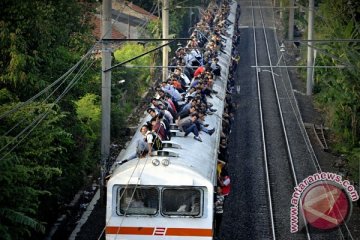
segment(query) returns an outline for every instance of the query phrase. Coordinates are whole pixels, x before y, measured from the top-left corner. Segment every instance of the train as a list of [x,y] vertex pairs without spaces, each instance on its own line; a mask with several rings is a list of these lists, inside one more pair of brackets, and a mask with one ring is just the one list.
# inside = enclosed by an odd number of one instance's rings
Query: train
[[[217,111],[212,114],[206,116],[206,123],[215,128],[215,132],[211,135],[201,133],[202,142],[197,141],[189,136],[185,137],[173,129],[174,136],[168,141],[163,141],[163,149],[154,151],[147,158],[136,158],[121,164],[115,164],[111,171],[111,175],[107,182],[106,193],[106,222],[105,231],[107,240],[176,239],[196,240],[201,239],[214,239],[214,198],[216,191],[217,181],[218,149],[222,128],[222,115],[223,115],[232,49],[232,39],[234,28],[234,24],[228,27],[226,36],[221,36],[226,40],[223,50],[218,56],[221,74],[214,83],[213,89],[218,93],[208,100]],[[150,118],[149,114],[140,121],[138,129],[127,146],[118,156],[117,162],[127,159],[136,152],[137,141],[142,138],[140,129]],[[232,0],[228,17],[229,22],[235,22],[236,10],[238,6],[236,2]]]

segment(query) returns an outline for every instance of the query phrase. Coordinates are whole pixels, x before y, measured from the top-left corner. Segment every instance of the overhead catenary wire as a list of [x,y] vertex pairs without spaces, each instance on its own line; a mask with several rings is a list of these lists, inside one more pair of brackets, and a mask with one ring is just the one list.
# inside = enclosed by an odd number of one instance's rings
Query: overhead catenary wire
[[[51,96],[55,94],[56,90],[60,88],[61,84],[62,86],[74,71],[75,69],[67,75],[64,80],[65,81],[60,82],[58,86],[44,99],[41,102],[42,104],[46,102]],[[27,118],[25,116],[23,119],[16,124],[5,133],[4,132],[3,137],[7,135],[19,125]],[[81,72],[85,65],[86,64],[82,65],[77,74]],[[23,106],[24,107],[32,102],[30,102]],[[77,75],[74,76],[74,77],[75,78]],[[50,88],[46,89],[49,90]],[[0,151],[2,150],[1,148]],[[86,59],[85,61],[87,61]],[[54,84],[53,86],[55,86]]]
[[[136,184],[135,183],[134,191],[133,191],[129,202],[127,206],[126,207],[124,215],[126,215],[127,212],[134,195],[136,190],[137,189],[140,177],[141,177],[146,165],[148,160],[150,156],[148,154],[145,159],[145,162],[143,167],[140,173],[139,178]],[[125,186],[124,190],[121,194],[119,199],[118,202],[120,202],[124,195],[126,191],[130,184],[129,184],[140,162],[140,161],[144,160],[142,158],[138,158],[137,162],[134,168],[133,169],[131,174]],[[110,221],[111,219],[111,215],[110,217],[106,222],[106,223],[99,236],[97,239],[100,240],[105,231],[107,225]],[[116,239],[120,230],[120,226],[121,226],[124,220],[124,217],[119,225],[115,239]],[[156,133],[157,135],[160,129],[160,127]],[[153,140],[151,147],[153,146],[154,142]]]
[[[150,14],[149,18],[148,16],[145,21],[143,23],[139,23],[136,27],[136,28],[140,27],[140,30],[138,30],[141,36],[142,35],[143,35],[146,30],[146,27],[145,26],[149,23],[150,19],[151,14],[152,15],[154,15],[154,14],[157,10],[159,6],[159,5],[158,1],[155,5],[154,3],[152,7],[149,12]],[[130,6],[126,3],[125,4],[126,6],[136,12],[140,13],[142,13],[138,11]]]
[[[57,97],[55,101],[41,114],[39,115],[26,127],[16,136],[8,143],[0,149],[0,152],[12,144],[17,140],[16,144],[1,157],[0,161],[7,157],[30,133],[35,129],[50,112],[50,111],[63,97],[76,83],[92,65],[95,61],[95,59],[82,73],[77,73],[78,76],[74,77],[72,80],[61,94],[61,95]],[[21,136],[23,137],[19,140],[18,140]]]
[[[70,74],[75,71],[78,66],[87,58],[91,56],[93,51],[96,47],[102,40],[104,36],[100,36],[102,37],[94,43],[90,48],[81,58],[81,59],[70,68],[60,77],[48,86],[35,95],[24,102],[20,103],[16,106],[10,110],[1,114],[0,116],[0,120],[12,113],[16,112],[16,111],[32,102],[33,101],[45,93],[51,88],[65,78]],[[120,11],[119,13],[115,20],[116,21],[118,20],[120,16]],[[112,27],[114,24],[114,22],[112,22]]]
[[[126,215],[126,213],[134,196],[136,190],[139,184],[139,181],[144,171],[150,156],[148,154],[145,160],[145,161],[145,162],[141,171],[137,182],[135,185],[134,190],[132,193],[130,201],[129,201],[125,211],[124,215]],[[121,193],[120,197],[121,198],[117,201],[120,202],[124,195],[126,190],[128,187],[131,179],[140,162],[143,159],[138,158],[136,165],[133,169],[131,174],[125,186],[125,190]],[[99,236],[97,239],[100,240],[103,235],[105,232],[106,228],[112,217],[112,215],[111,214],[109,218],[106,222],[106,223]],[[122,218],[121,222],[118,227],[117,230],[116,237],[115,235],[115,240],[116,240],[119,234],[119,232],[125,218]],[[126,62],[120,63],[123,64],[129,61],[124,61]],[[153,143],[151,144],[154,144],[154,140]],[[158,132],[160,130],[159,128]],[[158,134],[158,133],[159,132],[155,133]]]
[[0,120],[12,113],[16,112],[16,111],[25,106],[29,104],[39,97],[45,93],[54,86],[58,83],[65,78],[66,79],[68,75],[75,71],[76,68],[80,65],[82,61],[90,55],[92,50],[94,49],[94,45],[78,62],[69,69],[60,77],[44,89],[35,95],[24,102],[20,103],[16,106],[10,110],[5,112],[0,115]]
[[[289,70],[286,67],[284,70],[287,76],[287,81],[290,86],[290,92],[287,88],[283,77],[280,78],[283,85],[286,90],[286,94],[288,98],[293,112],[300,130],[305,142],[306,147],[310,155],[313,164],[315,168],[318,173],[322,172],[322,170],[320,164],[318,160],[315,152],[311,143],[308,135],[306,131],[300,111],[300,109],[294,93],[292,90],[293,88],[292,82],[290,80]],[[350,239],[353,239],[351,232],[346,223],[345,221],[344,223],[345,227],[349,235]],[[340,229],[339,227],[339,229],[340,233],[342,237],[343,240],[344,238],[345,240],[344,235]],[[285,67],[286,64],[286,60],[282,59]],[[279,42],[277,38],[277,37],[276,33],[275,36],[276,42]],[[289,100],[294,99],[294,101]],[[331,196],[333,198],[334,198],[332,194]],[[274,14],[273,12],[273,16],[274,18]],[[336,60],[340,61],[339,59]]]
[[[79,61],[70,68],[60,77],[44,89],[35,95],[24,102],[19,104],[10,110],[5,112],[0,115],[0,120],[30,104],[31,103],[42,95],[49,91],[49,90],[57,84],[60,83],[60,84],[52,93],[47,96],[45,100],[49,99],[56,91],[69,77],[79,66],[82,63],[90,58],[93,52],[97,45],[101,42],[103,38],[106,34],[104,34],[101,38],[92,45],[87,52],[83,55]],[[26,138],[34,129],[32,126],[38,126],[43,119],[49,114],[45,112],[44,115],[40,115],[31,123],[20,132],[15,138],[0,149],[0,152],[10,145],[16,140],[20,138],[24,133]],[[59,102],[64,95],[73,87],[72,83],[76,82],[76,78],[80,75],[76,74],[69,85],[63,93],[58,97],[54,103]],[[22,121],[20,121],[8,130],[5,134],[8,134],[18,126],[20,125]],[[18,146],[20,142],[18,142],[15,146],[10,149],[10,151],[5,154],[0,160],[4,159],[4,158]],[[120,16],[120,12],[115,20],[116,22]],[[26,131],[31,128],[30,132],[26,133]],[[46,110],[50,111],[50,107]],[[110,30],[114,23],[113,21]],[[86,71],[89,69],[88,67]],[[81,76],[83,76],[84,72]]]

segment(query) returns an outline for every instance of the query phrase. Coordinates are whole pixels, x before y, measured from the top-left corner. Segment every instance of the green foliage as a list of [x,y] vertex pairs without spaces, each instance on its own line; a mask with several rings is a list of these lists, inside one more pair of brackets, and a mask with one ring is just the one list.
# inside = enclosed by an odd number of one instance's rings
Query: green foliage
[[[100,159],[99,147],[99,126],[100,121],[99,98],[101,87],[99,62],[95,62],[66,97],[56,104],[51,103],[60,95],[60,91],[50,96],[53,89],[32,103],[21,108],[0,120],[0,147],[1,151],[0,172],[0,237],[6,239],[27,239],[33,237],[34,232],[43,232],[56,218],[64,203],[68,203],[83,184],[88,174],[93,172]],[[78,1],[74,0],[45,1],[39,0],[28,1],[24,0],[13,1],[3,0],[0,4],[0,115],[14,108],[36,94],[61,76],[80,59],[93,43],[88,23],[90,9],[97,9],[92,4],[95,0]],[[141,102],[141,97],[153,82],[155,70],[146,68],[122,68],[112,71],[112,113],[111,132],[113,138],[120,137],[128,114]],[[139,45],[125,45],[115,53],[116,61],[122,62],[153,48],[159,43],[149,43],[145,48]],[[181,9],[172,13],[170,20],[171,33],[181,36],[181,31],[189,29],[187,25],[189,9]],[[156,65],[159,54],[156,52],[136,60],[130,64],[143,66]],[[160,21],[155,21],[151,26],[150,37],[160,37],[161,29]],[[78,73],[78,68],[59,89],[63,90],[70,79]],[[123,79],[127,81],[119,86],[117,82]],[[171,0],[171,6],[178,3]],[[192,2],[196,5],[201,0]]]
[[[346,154],[349,158],[349,163],[352,169],[352,175],[355,177],[359,160],[360,118],[360,45],[355,42],[339,42],[335,41],[320,45],[316,45],[319,49],[316,60],[316,65],[328,66],[339,65],[345,65],[344,69],[324,68],[315,69],[315,84],[316,93],[315,97],[318,107],[323,110],[326,115],[327,124],[329,125],[336,139],[335,148],[340,152]],[[359,13],[360,5],[357,1],[328,0],[324,0],[319,3],[315,23],[315,28],[316,38],[321,39],[359,39],[360,36],[359,27],[355,17]]]
[[76,112],[79,119],[81,121],[85,124],[89,125],[93,133],[95,139],[100,136],[101,111],[100,107],[99,96],[92,94],[89,93],[77,101],[75,102],[76,108]]
[[152,20],[147,24],[146,28],[149,35],[153,36],[155,38],[161,38],[162,30],[161,19],[155,19],[157,20]]
[[[86,26],[82,24],[82,19],[87,7],[80,6],[78,2],[62,0],[56,1],[43,1],[39,0],[29,1],[24,0],[16,1],[5,0],[1,2],[0,11],[0,73],[0,82],[23,98],[27,98],[47,85],[51,82],[53,77],[62,74],[63,69],[72,65],[80,55],[68,50],[69,45],[76,49],[84,49],[84,46],[90,44],[83,41],[73,44],[75,37],[80,35],[75,33],[80,33],[85,36],[85,32],[89,30]],[[87,36],[82,39],[89,39]]]
[[[0,147],[1,151],[0,172],[0,237],[7,239],[29,239],[34,232],[44,232],[44,226],[49,226],[57,216],[59,206],[70,200],[83,183],[84,176],[91,172],[98,159],[98,151],[94,147],[98,139],[93,136],[95,130],[85,123],[78,119],[73,101],[89,92],[99,95],[100,83],[98,73],[94,74],[100,68],[95,69],[89,68],[82,80],[69,96],[58,105],[51,103],[60,91],[56,92],[54,96],[49,96],[46,102],[41,99],[17,110],[0,120]],[[96,9],[88,3],[95,0],[78,1],[74,0],[45,1],[37,0],[31,1],[23,0],[15,1],[5,0],[0,2],[0,114],[7,112],[39,92],[66,72],[69,67],[73,66],[88,49],[92,41],[89,25],[87,23],[89,8]],[[88,110],[92,106],[84,104],[92,118],[97,114]]]
[[[351,178],[355,180],[360,178],[360,148],[353,148],[350,153],[348,157],[349,159],[349,163],[351,174],[352,175]],[[357,144],[360,145],[360,143]]]
[[[112,72],[112,77],[113,81],[112,88],[112,111],[111,120],[112,124],[111,128],[112,138],[115,139],[121,137],[121,129],[125,127],[125,119],[138,104],[142,96],[147,91],[152,79],[149,77],[152,75],[151,70],[147,66],[153,65],[154,54],[148,54],[144,56],[128,63],[128,65],[145,67],[146,68],[132,68],[120,67]],[[152,45],[143,47],[142,45],[132,43],[128,43],[122,45],[114,54],[116,62],[123,62],[137,56],[154,48]],[[125,80],[125,82],[121,84],[117,83],[121,80]]]
[[[65,115],[53,110],[51,105],[33,103],[12,114],[2,119],[0,130],[1,135],[0,142],[5,148],[1,153],[2,158],[0,162],[0,186],[1,190],[0,199],[0,220],[3,226],[3,230],[9,230],[8,235],[15,239],[22,238],[28,235],[32,230],[44,232],[44,226],[40,221],[36,219],[41,196],[49,195],[46,185],[53,185],[56,178],[62,174],[62,172],[59,167],[59,162],[61,154],[65,149],[66,144],[71,143],[71,136],[62,129],[58,124]],[[32,123],[38,115],[44,114],[46,111],[47,115],[44,119],[31,133],[31,137],[23,141],[22,137],[17,138],[19,131]],[[0,112],[6,112],[14,107],[17,103],[0,105]],[[11,132],[6,126],[16,126]],[[19,143],[15,151],[10,150]],[[6,136],[3,135],[7,132]]]
[[[118,70],[114,72],[113,83],[113,88],[115,92],[119,92],[120,98],[126,102],[128,100],[123,98],[125,94],[129,98],[138,99],[144,92],[148,87],[145,81],[149,75],[151,71],[147,67],[151,65],[151,55],[148,54],[140,58],[131,61],[128,65],[136,66],[140,66],[140,68],[127,68],[122,67]],[[141,54],[153,48],[151,47],[145,47],[145,48],[141,45],[132,43],[122,44],[122,47],[115,51],[114,55],[117,62],[123,62]],[[118,83],[116,82],[123,79],[125,80],[124,86],[116,84]],[[121,88],[123,87],[127,90],[122,91]],[[142,68],[141,67],[146,67]]]

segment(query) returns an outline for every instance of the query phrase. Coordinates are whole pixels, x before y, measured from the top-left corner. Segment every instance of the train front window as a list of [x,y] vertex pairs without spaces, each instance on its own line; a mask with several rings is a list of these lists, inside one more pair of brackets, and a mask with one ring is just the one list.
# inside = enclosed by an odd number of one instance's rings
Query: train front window
[[156,215],[158,211],[159,205],[159,192],[157,188],[153,187],[143,187],[139,186],[135,187],[129,186],[126,188],[119,188],[117,196],[117,213],[120,215]]
[[202,202],[201,200],[202,198],[201,190],[192,188],[164,188],[162,192],[162,214],[166,216],[188,216],[199,217],[201,216]]

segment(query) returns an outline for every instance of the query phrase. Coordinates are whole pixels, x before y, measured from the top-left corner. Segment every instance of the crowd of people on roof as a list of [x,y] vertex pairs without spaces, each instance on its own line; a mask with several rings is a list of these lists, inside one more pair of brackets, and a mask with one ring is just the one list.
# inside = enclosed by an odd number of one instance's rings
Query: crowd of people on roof
[[217,110],[208,100],[218,93],[213,87],[215,81],[224,81],[220,78],[222,70],[218,63],[220,54],[225,54],[224,49],[227,40],[223,36],[229,37],[228,31],[229,25],[233,25],[234,32],[232,40],[232,49],[227,82],[226,95],[224,102],[224,109],[222,117],[222,130],[220,134],[220,142],[218,147],[217,192],[214,202],[215,208],[215,237],[219,238],[219,231],[222,219],[224,203],[231,190],[231,181],[227,169],[229,158],[228,147],[229,137],[234,120],[235,107],[232,101],[232,94],[234,90],[234,77],[240,58],[237,47],[240,42],[240,35],[238,25],[240,10],[238,5],[234,23],[227,19],[230,9],[231,0],[212,1],[209,6],[202,14],[202,18],[195,26],[189,40],[185,46],[179,46],[169,64],[170,75],[160,85],[156,87],[157,97],[151,99],[150,106],[147,111],[151,118],[140,130],[143,138],[138,141],[135,153],[127,159],[123,160],[121,164],[135,158],[142,158],[151,155],[155,151],[162,149],[162,141],[171,140],[171,129],[175,126],[185,137],[191,134],[196,141],[202,142],[200,132],[211,135],[215,132],[216,128],[210,128],[206,121],[206,116],[214,114]]
[[200,135],[201,132],[211,135],[215,132],[215,128],[210,128],[206,121],[206,115],[211,115],[217,111],[208,100],[218,93],[213,88],[214,81],[220,81],[221,71],[221,67],[218,63],[218,58],[220,54],[226,54],[224,51],[226,40],[223,36],[229,36],[227,30],[230,25],[235,24],[232,42],[233,43],[227,88],[227,95],[225,99],[225,107],[223,115],[221,138],[221,143],[219,147],[219,156],[223,163],[227,160],[227,155],[224,151],[227,140],[233,119],[234,111],[231,96],[234,86],[233,72],[235,72],[239,58],[236,48],[239,42],[239,33],[237,25],[239,14],[239,10],[236,15],[235,23],[230,22],[227,18],[229,13],[231,0],[224,1],[213,1],[206,10],[203,11],[201,19],[194,28],[189,40],[185,46],[179,46],[170,62],[169,66],[170,74],[160,85],[156,87],[157,98],[152,98],[147,112],[151,115],[151,120],[147,122],[146,127],[147,131],[143,133],[143,139],[138,144],[136,154],[130,158],[140,157],[144,157],[151,154],[152,150],[160,150],[161,146],[154,146],[155,141],[171,140],[171,125],[176,124],[177,128],[187,136],[192,133],[195,140],[202,142]]
[[220,134],[220,142],[218,150],[218,193],[215,201],[216,211],[216,226],[218,231],[221,221],[224,201],[230,192],[230,178],[227,171],[228,153],[228,141],[234,119],[235,108],[231,98],[234,90],[234,75],[240,58],[237,49],[240,39],[238,25],[240,10],[238,6],[234,23],[228,20],[231,0],[222,1],[212,1],[207,9],[203,11],[201,19],[194,28],[189,40],[185,46],[179,46],[169,64],[170,75],[156,87],[157,97],[151,99],[150,106],[147,110],[152,119],[139,129],[144,137],[138,143],[136,153],[125,161],[135,158],[145,157],[154,151],[163,149],[160,142],[171,139],[171,128],[175,125],[186,136],[192,134],[195,140],[201,142],[200,132],[211,135],[215,132],[216,128],[210,128],[206,121],[206,116],[214,114],[217,110],[208,100],[218,93],[213,87],[215,81],[224,81],[220,78],[222,70],[218,63],[220,54],[226,54],[224,50],[225,44],[229,35],[227,31],[230,25],[234,26],[234,32],[232,40],[232,49],[227,82],[226,95],[224,102],[224,109],[222,117],[222,130]]

